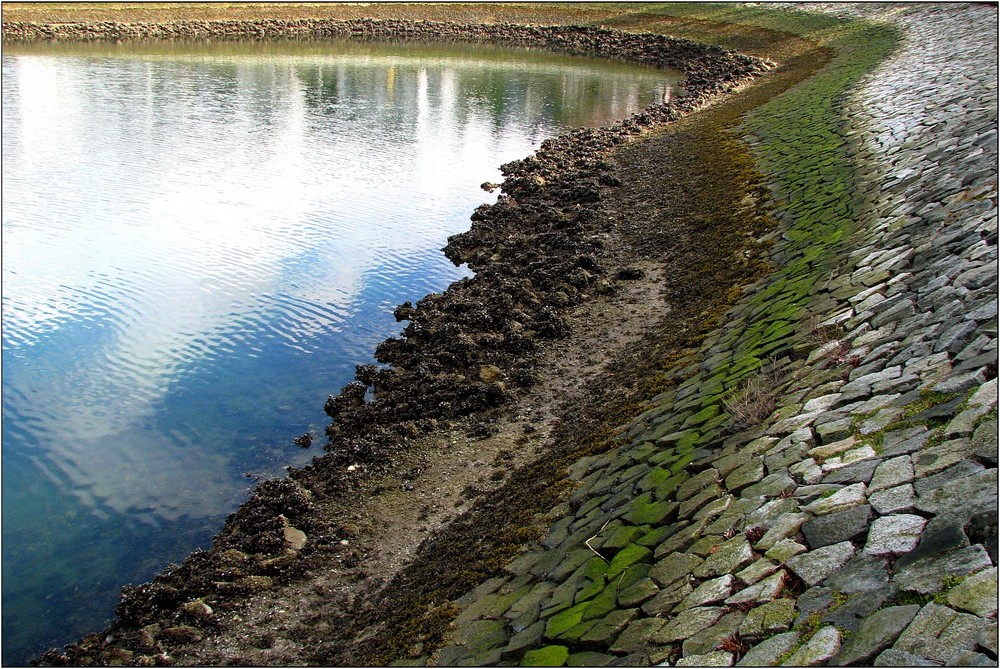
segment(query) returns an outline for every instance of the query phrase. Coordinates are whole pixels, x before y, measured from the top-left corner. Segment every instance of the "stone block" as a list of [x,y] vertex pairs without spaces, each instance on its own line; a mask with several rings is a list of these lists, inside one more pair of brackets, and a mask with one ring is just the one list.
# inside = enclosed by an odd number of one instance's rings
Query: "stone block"
[[752,647],[734,666],[759,667],[775,666],[778,660],[798,645],[799,632],[786,632],[771,637]]
[[718,649],[722,640],[737,633],[740,625],[747,615],[738,611],[734,611],[723,616],[712,626],[690,637],[683,642],[682,649],[684,656],[698,655],[710,652]]
[[894,514],[880,517],[873,522],[863,551],[868,554],[877,556],[890,555],[899,555],[909,552],[915,548],[919,542],[921,534],[927,522],[925,518],[911,514]]
[[855,555],[854,547],[849,540],[790,557],[784,564],[809,585],[815,585],[819,583],[845,564]]
[[971,456],[970,440],[965,438],[946,441],[924,449],[913,456],[915,478],[920,479],[935,474],[964,459]]
[[798,555],[808,550],[805,546],[789,538],[787,538],[778,542],[765,553],[766,557],[780,564],[784,564],[789,560]]
[[913,509],[917,499],[912,484],[908,483],[899,486],[878,491],[869,495],[868,500],[872,508],[878,513],[884,515],[909,511]]
[[839,593],[848,595],[874,592],[887,586],[889,581],[887,562],[885,558],[874,556],[863,552],[856,555],[834,574],[827,578],[824,585]]
[[751,610],[740,626],[739,634],[742,639],[748,642],[755,642],[774,635],[787,631],[793,622],[795,615],[795,601],[783,598],[766,603]]
[[725,651],[713,651],[700,655],[686,656],[677,661],[675,666],[682,667],[732,667],[734,658],[733,653]]
[[891,648],[882,652],[874,661],[873,666],[878,667],[895,667],[940,666],[940,665],[925,658],[908,652]]
[[696,607],[681,612],[669,622],[653,636],[654,642],[662,644],[671,643],[684,640],[713,625],[723,616],[725,610],[721,607]]
[[943,664],[963,651],[973,650],[978,641],[982,622],[975,616],[958,612],[948,607],[939,605],[932,602],[925,605],[902,633],[894,644],[893,649],[911,653],[938,663]]
[[739,535],[721,544],[701,563],[692,570],[693,575],[698,578],[709,578],[715,576],[734,573],[753,561],[753,552],[745,536]]
[[661,588],[665,588],[676,581],[689,578],[695,568],[703,562],[702,558],[692,554],[675,552],[669,555],[654,564],[649,575]]
[[916,509],[937,515],[961,512],[968,516],[984,512],[995,511],[997,507],[997,468],[990,468],[972,475],[949,482],[925,495],[918,496]]
[[662,618],[652,617],[632,620],[609,648],[609,652],[628,654],[645,650],[652,641],[653,637],[666,625],[666,620]]
[[881,652],[892,646],[902,632],[913,620],[920,608],[918,605],[891,607],[878,611],[863,621],[860,627],[842,646],[839,653],[829,663],[834,666],[861,665],[869,663]]
[[726,476],[725,482],[725,486],[727,490],[733,493],[737,493],[745,488],[762,480],[765,473],[763,461],[760,457],[756,457],[748,462],[740,466]]
[[609,647],[637,616],[639,609],[631,608],[612,611],[579,637],[580,643],[585,646]]
[[732,594],[734,587],[734,577],[730,574],[726,574],[717,578],[707,580],[699,585],[680,602],[676,606],[673,610],[674,613],[724,600]]
[[867,486],[863,483],[858,483],[853,485],[845,486],[830,496],[818,499],[803,507],[802,510],[816,515],[824,515],[845,510],[852,507],[865,504],[867,500],[866,494]]
[[835,626],[825,626],[817,630],[813,636],[784,661],[782,665],[795,667],[810,666],[818,666],[824,664],[841,649],[841,633]]
[[804,523],[801,528],[809,546],[813,549],[850,540],[867,532],[872,517],[871,508],[868,504],[851,507],[846,510],[816,517]]
[[869,495],[874,492],[898,486],[913,481],[914,473],[911,457],[907,455],[903,455],[881,462],[875,470],[868,488]]
[[954,608],[969,612],[981,617],[996,618],[998,605],[998,569],[994,567],[973,574],[947,592],[947,603]]

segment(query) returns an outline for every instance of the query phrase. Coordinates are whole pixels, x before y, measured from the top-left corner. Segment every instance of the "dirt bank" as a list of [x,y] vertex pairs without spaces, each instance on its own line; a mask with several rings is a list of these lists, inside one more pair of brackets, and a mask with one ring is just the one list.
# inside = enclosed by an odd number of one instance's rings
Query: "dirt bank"
[[[536,156],[504,166],[503,194],[497,204],[475,211],[471,231],[451,239],[445,251],[453,261],[470,263],[477,276],[395,312],[409,324],[401,337],[385,341],[376,352],[385,368],[359,368],[356,381],[325,405],[332,418],[326,455],[282,481],[265,482],[251,501],[230,517],[213,546],[142,586],[126,589],[112,627],[42,659],[48,663],[324,663],[379,664],[427,653],[440,643],[453,611],[451,600],[496,572],[525,542],[540,537],[546,516],[570,488],[564,473],[579,457],[614,445],[617,426],[662,388],[658,371],[698,342],[718,314],[739,295],[738,287],[767,271],[759,238],[769,227],[765,188],[743,147],[728,134],[743,111],[811,72],[826,56],[810,51],[745,94],[691,118],[675,122],[714,97],[764,71],[761,62],[681,40],[592,29],[526,28],[510,25],[485,27],[357,21],[347,29],[377,35],[396,30],[420,37],[468,30],[476,39],[521,40],[601,55],[626,49],[643,61],[679,65],[690,74],[685,96],[606,129],[575,132],[545,143]],[[122,30],[103,25],[103,35],[119,37]],[[371,388],[375,401],[362,402]]]

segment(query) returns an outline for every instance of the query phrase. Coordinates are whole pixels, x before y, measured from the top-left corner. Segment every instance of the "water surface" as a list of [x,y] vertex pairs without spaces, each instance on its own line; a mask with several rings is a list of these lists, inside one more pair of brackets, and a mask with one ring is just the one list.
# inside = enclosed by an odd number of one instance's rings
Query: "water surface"
[[209,543],[226,515],[245,499],[253,476],[278,476],[286,465],[302,465],[315,453],[291,445],[297,434],[324,432],[323,401],[352,379],[355,365],[369,362],[376,343],[401,329],[390,314],[395,305],[442,289],[468,271],[451,265],[439,251],[449,235],[467,229],[469,214],[489,197],[477,185],[500,180],[498,165],[530,154],[540,141],[573,126],[605,124],[668,97],[677,73],[524,50],[337,42],[266,43],[6,46],[2,61],[3,662],[9,665],[98,629],[111,617],[121,584],[146,581],[164,566]]

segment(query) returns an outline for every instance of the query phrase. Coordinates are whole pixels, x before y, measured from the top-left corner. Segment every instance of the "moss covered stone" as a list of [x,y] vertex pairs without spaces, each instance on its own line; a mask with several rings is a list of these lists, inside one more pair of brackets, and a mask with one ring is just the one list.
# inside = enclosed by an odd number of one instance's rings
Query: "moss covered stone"
[[646,547],[636,544],[631,544],[620,551],[614,558],[608,567],[606,575],[609,582],[618,576],[622,574],[625,570],[634,565],[650,561],[653,555],[653,551]]
[[568,647],[561,645],[550,645],[542,648],[526,652],[519,666],[545,666],[554,667],[563,666],[566,662],[570,655]]

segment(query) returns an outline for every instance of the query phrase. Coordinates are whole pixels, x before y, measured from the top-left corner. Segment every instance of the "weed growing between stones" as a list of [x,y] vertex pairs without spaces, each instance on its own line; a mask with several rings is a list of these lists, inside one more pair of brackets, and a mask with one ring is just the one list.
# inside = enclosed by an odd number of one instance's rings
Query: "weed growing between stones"
[[731,431],[736,432],[758,425],[768,418],[776,408],[776,403],[781,380],[781,375],[776,361],[773,357],[767,365],[763,365],[757,373],[743,381],[734,396],[724,402],[726,411],[732,416]]

